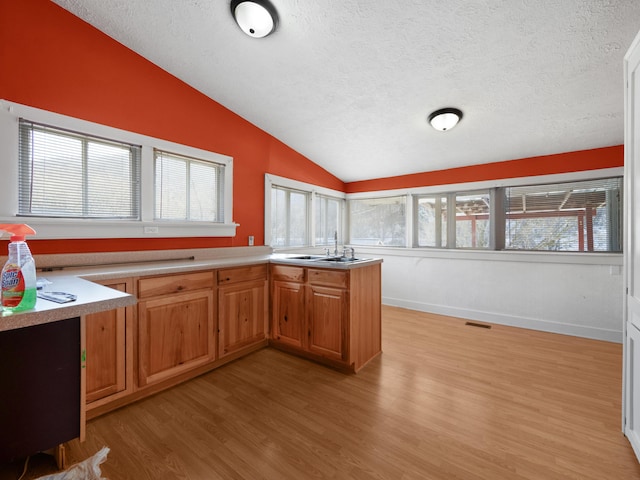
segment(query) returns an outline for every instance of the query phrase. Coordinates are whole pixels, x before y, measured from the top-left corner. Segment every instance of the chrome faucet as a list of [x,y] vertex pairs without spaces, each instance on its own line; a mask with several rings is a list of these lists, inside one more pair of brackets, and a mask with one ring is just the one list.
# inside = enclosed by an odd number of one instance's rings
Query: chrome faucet
[[350,246],[344,246],[343,251],[343,257],[347,257],[347,253],[349,250],[351,254],[349,258],[353,260],[355,259],[355,251],[354,247]]

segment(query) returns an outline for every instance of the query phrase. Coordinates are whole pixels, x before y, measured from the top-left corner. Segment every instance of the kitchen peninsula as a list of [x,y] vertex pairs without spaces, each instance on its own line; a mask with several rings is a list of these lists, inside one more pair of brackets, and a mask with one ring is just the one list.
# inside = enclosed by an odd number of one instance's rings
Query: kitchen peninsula
[[[4,365],[13,365],[32,354],[34,328],[60,328],[71,333],[60,339],[67,369],[80,371],[64,390],[76,399],[77,409],[69,414],[73,424],[80,423],[76,436],[81,436],[85,418],[92,418],[180,383],[268,345],[311,359],[344,371],[356,372],[381,352],[381,259],[361,259],[312,255],[273,255],[268,247],[237,247],[180,251],[108,253],[88,256],[76,255],[56,255],[36,257],[39,275],[53,282],[50,289],[76,294],[77,302],[56,304],[40,299],[35,310],[2,318],[0,334],[15,344],[14,335],[22,337],[23,352],[13,350],[18,359],[4,361]],[[26,389],[2,399],[1,426],[23,402]],[[35,452],[55,445],[30,446]],[[40,398],[42,394],[32,390],[26,395]],[[45,408],[45,415],[51,417],[58,415]],[[68,399],[48,403],[59,405]],[[4,374],[0,382],[9,381]]]

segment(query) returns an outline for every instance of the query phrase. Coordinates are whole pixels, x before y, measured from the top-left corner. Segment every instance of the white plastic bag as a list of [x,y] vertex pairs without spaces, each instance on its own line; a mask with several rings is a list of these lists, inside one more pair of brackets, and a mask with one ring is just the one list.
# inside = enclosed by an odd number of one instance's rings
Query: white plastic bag
[[74,465],[67,470],[59,473],[40,477],[36,480],[106,480],[101,475],[100,465],[106,460],[107,455],[110,450],[108,447],[104,447],[94,455],[81,462]]

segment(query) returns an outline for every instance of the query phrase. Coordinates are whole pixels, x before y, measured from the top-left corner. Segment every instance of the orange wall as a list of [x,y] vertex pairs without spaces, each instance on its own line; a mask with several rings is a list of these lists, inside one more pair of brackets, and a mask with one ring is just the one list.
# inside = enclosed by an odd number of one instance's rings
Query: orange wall
[[67,240],[29,240],[32,251],[38,254],[49,253],[215,247],[247,245],[249,235],[254,235],[257,246],[264,243],[264,173],[272,173],[342,191],[346,188],[342,181],[263,131],[48,0],[0,0],[0,98],[11,101],[231,156],[234,160],[234,221],[240,224],[235,237],[221,238]]
[[[115,127],[228,155],[234,157],[234,221],[240,224],[235,237],[215,238],[64,240],[30,240],[31,249],[35,254],[218,247],[247,245],[248,236],[254,234],[257,246],[264,243],[264,174],[269,173],[349,193],[528,176],[623,166],[622,146],[515,160],[345,184],[339,179],[284,144],[48,0],[0,0],[0,98]],[[7,250],[0,244],[0,254]]]
[[348,183],[346,187],[346,193],[353,193],[418,187],[423,186],[442,185],[533,176],[601,169],[605,168],[622,167],[624,163],[624,154],[623,145],[609,147],[513,160],[408,175]]

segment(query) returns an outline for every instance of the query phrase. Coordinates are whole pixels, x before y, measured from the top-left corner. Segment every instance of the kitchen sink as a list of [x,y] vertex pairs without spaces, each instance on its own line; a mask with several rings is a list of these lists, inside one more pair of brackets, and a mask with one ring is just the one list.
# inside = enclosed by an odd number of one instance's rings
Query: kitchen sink
[[315,261],[332,262],[353,262],[361,260],[357,258],[345,257],[321,257],[323,258],[319,258]]
[[288,259],[303,260],[315,260],[324,258],[323,256],[319,255],[302,255],[300,256],[291,256],[287,257]]

